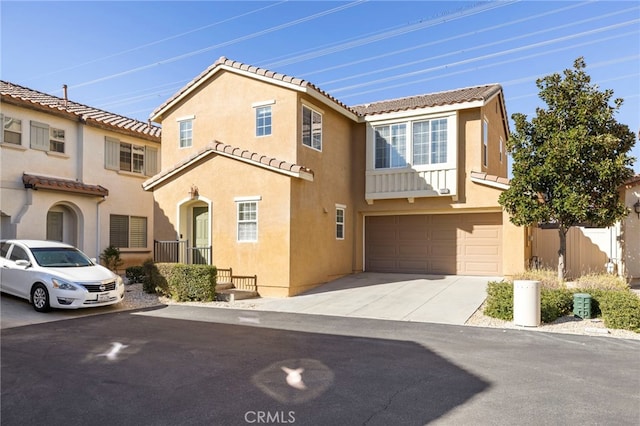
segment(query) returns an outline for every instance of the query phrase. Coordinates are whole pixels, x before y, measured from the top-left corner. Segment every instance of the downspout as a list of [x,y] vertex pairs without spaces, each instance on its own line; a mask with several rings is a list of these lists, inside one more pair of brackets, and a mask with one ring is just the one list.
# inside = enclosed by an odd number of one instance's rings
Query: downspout
[[96,202],[96,255],[95,257],[99,263],[100,259],[100,253],[101,241],[100,237],[101,233],[100,206],[105,200],[106,202],[106,197],[104,196]]
[[[31,188],[26,188],[25,186],[25,198],[26,198],[25,202],[18,213],[13,221],[12,222],[17,226],[19,224],[22,218],[27,212],[32,204],[32,197],[33,197]],[[16,231],[16,237],[18,238],[21,236],[18,236]]]

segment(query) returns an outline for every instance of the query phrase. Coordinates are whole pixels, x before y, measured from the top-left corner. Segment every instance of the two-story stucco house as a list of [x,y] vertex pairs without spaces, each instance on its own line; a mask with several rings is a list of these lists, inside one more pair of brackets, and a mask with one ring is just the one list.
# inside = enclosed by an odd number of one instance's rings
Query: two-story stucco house
[[151,120],[162,124],[162,171],[144,183],[145,190],[152,191],[156,206],[154,231],[156,240],[183,240],[190,249],[180,260],[209,262],[242,275],[258,275],[258,290],[262,296],[292,296],[335,278],[355,272],[366,271],[501,276],[522,270],[527,258],[526,229],[511,226],[496,199],[506,184],[507,164],[505,145],[509,132],[502,88],[496,84],[349,107],[309,82],[226,59],[222,57],[154,111]]
[[0,203],[0,238],[42,239],[59,240],[76,246],[97,259],[107,246],[114,245],[120,249],[124,265],[137,264],[152,256],[153,242],[153,196],[142,189],[141,183],[159,171],[160,157],[160,127],[73,102],[67,99],[53,96],[1,80],[0,85],[3,130],[0,141],[1,188]]

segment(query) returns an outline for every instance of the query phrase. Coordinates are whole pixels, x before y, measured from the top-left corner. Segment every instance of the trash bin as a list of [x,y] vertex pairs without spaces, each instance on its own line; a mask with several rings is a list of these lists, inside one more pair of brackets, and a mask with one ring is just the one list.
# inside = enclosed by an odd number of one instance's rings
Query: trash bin
[[540,281],[526,280],[514,280],[513,316],[515,325],[536,327],[540,325],[541,319],[540,290]]
[[576,293],[573,297],[573,312],[574,316],[584,319],[591,319],[591,295],[584,293]]

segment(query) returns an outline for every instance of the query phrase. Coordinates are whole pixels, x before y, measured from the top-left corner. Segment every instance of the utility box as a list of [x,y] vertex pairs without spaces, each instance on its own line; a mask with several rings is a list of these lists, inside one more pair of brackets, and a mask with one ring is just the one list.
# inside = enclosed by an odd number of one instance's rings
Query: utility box
[[584,293],[577,293],[573,295],[573,312],[574,316],[584,319],[591,319],[591,295]]
[[513,316],[515,325],[534,327],[539,327],[541,320],[541,296],[540,281],[526,280],[514,280],[514,285]]

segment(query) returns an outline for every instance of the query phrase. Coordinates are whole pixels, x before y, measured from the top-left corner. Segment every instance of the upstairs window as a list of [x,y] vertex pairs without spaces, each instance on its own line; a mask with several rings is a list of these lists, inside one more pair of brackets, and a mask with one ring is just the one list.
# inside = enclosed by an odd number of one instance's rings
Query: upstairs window
[[148,176],[152,176],[158,172],[158,150],[152,147],[132,144],[123,142],[113,138],[105,137],[105,168],[112,170],[136,173],[142,174]]
[[193,127],[193,122],[191,119],[179,121],[179,147],[183,148],[192,147]]
[[488,162],[488,141],[489,135],[488,122],[486,118],[483,121],[483,133],[482,158],[483,166],[487,168]]
[[50,131],[50,151],[61,153],[65,153],[65,131],[61,129],[51,128]]
[[271,106],[263,106],[255,108],[256,120],[256,136],[260,137],[263,136],[267,136],[271,135],[272,129],[272,111]]
[[18,145],[22,145],[22,124],[20,119],[18,119],[6,116],[2,116],[3,130],[3,136],[2,143],[8,143]]
[[395,124],[387,126],[379,126],[375,128],[376,140],[375,144],[376,160],[376,168],[388,168],[407,167],[406,154],[407,145],[406,142],[407,137],[406,132],[406,124]]
[[303,145],[307,146],[320,151],[322,150],[322,115],[306,106],[302,106],[302,141]]

